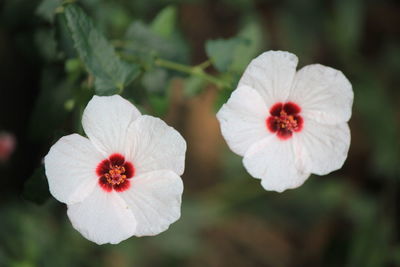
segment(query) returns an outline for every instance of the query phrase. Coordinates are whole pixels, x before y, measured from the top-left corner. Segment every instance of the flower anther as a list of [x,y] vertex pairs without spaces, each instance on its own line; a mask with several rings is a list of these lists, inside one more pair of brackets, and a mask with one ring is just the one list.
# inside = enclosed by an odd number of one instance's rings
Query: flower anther
[[267,127],[271,132],[276,133],[279,138],[283,140],[287,140],[292,136],[293,132],[300,132],[303,127],[303,119],[299,114],[301,110],[299,106],[292,102],[288,102],[284,104],[279,102],[272,106],[270,110],[270,116],[267,117],[266,122]]

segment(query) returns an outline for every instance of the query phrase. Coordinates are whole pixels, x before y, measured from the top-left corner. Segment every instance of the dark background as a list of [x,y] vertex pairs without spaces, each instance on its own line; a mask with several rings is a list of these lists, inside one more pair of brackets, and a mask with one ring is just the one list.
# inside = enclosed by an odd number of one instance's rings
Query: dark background
[[[229,151],[221,136],[215,114],[221,95],[230,95],[204,83],[195,94],[185,95],[185,87],[190,77],[177,73],[167,73],[161,83],[164,91],[141,80],[135,81],[125,92],[126,97],[133,98],[145,113],[160,116],[182,133],[188,144],[186,168],[183,178],[185,186],[181,219],[158,237],[131,238],[117,245],[98,246],[84,239],[72,227],[66,215],[66,207],[50,196],[40,167],[42,159],[50,147],[60,136],[81,131],[79,114],[70,101],[86,80],[84,68],[74,65],[75,52],[59,42],[63,37],[58,20],[37,0],[1,0],[0,8],[0,131],[15,136],[16,150],[0,163],[0,266],[291,266],[400,266],[399,206],[400,156],[400,3],[396,1],[331,0],[273,1],[250,0],[202,1],[146,1],[123,1],[87,0],[78,2],[110,40],[121,40],[132,21],[148,23],[168,4],[177,7],[176,46],[180,48],[176,61],[194,66],[206,60],[205,42],[210,39],[234,37],[246,25],[251,24],[258,29],[259,52],[273,49],[290,51],[299,57],[299,67],[313,63],[320,63],[343,71],[353,85],[355,96],[351,124],[352,140],[348,158],[342,169],[323,177],[311,176],[302,187],[282,193],[267,192],[244,171],[240,158]],[[211,67],[207,72],[217,75],[217,71]]]

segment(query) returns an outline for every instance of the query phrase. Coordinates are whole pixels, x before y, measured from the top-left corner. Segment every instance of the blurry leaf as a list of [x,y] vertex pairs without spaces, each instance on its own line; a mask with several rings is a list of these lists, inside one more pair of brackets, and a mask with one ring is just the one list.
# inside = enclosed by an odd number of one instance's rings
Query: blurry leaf
[[60,13],[58,13],[55,17],[55,37],[57,44],[57,50],[65,56],[65,57],[70,58],[74,58],[78,56],[74,47],[74,43],[71,36],[70,32],[69,32],[66,19],[64,15]]
[[52,30],[46,30],[42,29],[44,30],[38,30],[35,34],[35,43],[41,55],[45,60],[49,61],[53,61],[57,59],[57,45],[55,40],[54,33]]
[[36,14],[41,17],[50,22],[53,22],[56,8],[60,6],[62,4],[62,0],[42,0],[42,1],[36,10]]
[[222,90],[218,95],[215,104],[215,110],[218,111],[222,106],[222,105],[226,103],[230,96],[232,92],[231,90]]
[[74,99],[71,99],[67,100],[64,104],[64,108],[69,112],[73,110],[75,106],[75,102],[76,103]]
[[65,62],[65,72],[66,72],[68,76],[68,80],[72,83],[76,82],[85,72],[85,68],[82,62],[79,58],[70,58],[72,59],[67,59]]
[[227,71],[230,67],[234,60],[234,56],[239,46],[246,42],[244,39],[238,38],[234,37],[236,38],[226,39],[208,40],[206,43],[206,52],[209,58],[212,59],[214,66],[221,72]]
[[245,25],[241,30],[236,37],[224,40],[225,39],[211,40],[207,41],[206,46],[206,50],[208,57],[213,59],[215,67],[221,72],[231,71],[235,74],[241,74],[252,59],[259,55],[264,45],[263,38],[263,33],[258,23],[252,22]]
[[[400,168],[398,159],[400,158],[400,142],[398,142],[400,131],[396,118],[396,100],[392,99],[386,91],[386,88],[380,83],[378,78],[373,74],[363,74],[362,80],[358,82],[358,87],[359,93],[355,95],[355,103],[359,103],[357,111],[361,113],[364,123],[366,136],[371,140],[371,144],[374,151],[372,154],[375,165],[373,169],[386,176],[399,178]],[[369,131],[372,124],[375,131]]]
[[106,39],[94,26],[90,18],[76,5],[70,4],[65,7],[64,11],[68,26],[75,44],[75,46],[82,60],[85,64],[88,70],[95,78],[95,92],[99,95],[111,95],[119,92],[139,74],[139,66],[121,61],[119,57],[116,54],[113,48]]
[[166,80],[164,82],[159,84],[158,86],[162,86],[161,90],[157,91],[152,91],[148,90],[147,93],[147,100],[156,116],[161,117],[165,116],[168,110],[170,103],[170,82]]
[[350,191],[348,184],[344,183],[343,180],[338,177],[334,177],[331,179],[319,179],[319,177],[311,176],[303,186],[295,190],[289,190],[283,194],[271,193],[267,195],[265,206],[262,207],[268,215],[267,209],[272,212],[269,215],[271,220],[276,220],[276,223],[285,223],[296,229],[300,230],[304,227],[309,227],[323,218],[326,218],[330,216],[337,216],[336,210],[346,202],[346,197]]
[[245,0],[223,0],[224,4],[232,6],[234,8],[241,10],[243,13],[246,12],[250,11],[251,12],[254,7],[256,3],[256,2]]
[[70,222],[66,219],[66,215],[64,209],[60,209],[61,204],[56,204],[52,201],[48,201],[43,205],[39,206],[21,201],[16,197],[13,202],[7,202],[7,205],[0,206],[0,213],[1,217],[0,224],[0,237],[1,251],[5,253],[8,258],[7,265],[1,261],[1,252],[0,253],[0,266],[4,267],[25,266],[61,267],[80,266],[89,266],[98,265],[97,262],[93,265],[93,259],[87,256],[96,246],[80,236],[78,232],[73,229]]
[[88,10],[90,10],[92,15],[93,20],[96,21],[96,26],[98,26],[101,31],[108,33],[108,37],[111,39],[118,38],[124,34],[124,32],[131,22],[132,20],[130,13],[131,11],[116,1],[99,1],[98,3],[94,3],[89,5],[85,5],[82,3],[85,7],[88,6]]
[[247,41],[246,42],[242,42],[237,48],[235,52],[234,57],[232,64],[231,69],[232,70],[238,73],[242,73],[252,59],[259,55],[264,45],[263,37],[263,33],[261,28],[259,24],[255,22],[247,24],[242,28],[237,36]]
[[169,6],[165,8],[156,16],[151,25],[151,28],[153,32],[163,37],[167,38],[171,36],[175,29],[177,16],[177,11],[175,7]]
[[28,200],[29,200],[38,204],[43,204],[50,196],[47,180],[45,174],[45,170],[43,165],[35,170],[33,174],[25,183],[23,193],[23,197]]
[[[355,217],[352,211],[350,215],[353,217],[355,231],[352,237],[350,248],[348,262],[348,266],[362,266],[366,267],[383,266],[388,266],[390,256],[390,247],[391,237],[394,235],[392,226],[385,217],[378,215],[386,213],[380,213],[380,208],[375,204],[373,199],[363,196],[359,196],[355,194],[350,202],[351,207],[350,207],[349,211],[354,210],[359,215]],[[360,208],[363,212],[359,212]]]
[[319,1],[312,0],[308,1],[293,1],[287,4],[287,8],[282,8],[277,16],[280,38],[280,49],[290,51],[298,56],[302,62],[310,62],[311,58],[321,47],[321,36],[324,30],[322,21],[326,21],[327,17],[326,12],[326,8],[321,6],[323,2]]
[[192,97],[196,95],[201,92],[206,83],[205,83],[204,79],[201,78],[197,76],[191,76],[185,80],[184,90],[184,94],[189,97]]
[[147,90],[151,92],[159,92],[166,91],[164,90],[168,87],[167,76],[167,71],[164,69],[159,68],[155,68],[153,69],[145,72],[142,78],[142,84],[146,89]]
[[395,41],[391,41],[386,44],[386,45],[382,50],[383,55],[382,58],[382,62],[381,64],[385,66],[384,71],[385,75],[391,75],[389,76],[395,78],[394,77],[398,78],[398,73],[400,73],[400,60],[398,60],[400,57],[400,47]]
[[340,51],[339,55],[343,55],[345,56],[356,52],[356,46],[360,39],[362,33],[363,17],[364,12],[363,9],[363,0],[335,0],[334,5],[335,13],[333,21],[327,26],[331,28],[330,29],[328,37],[332,43],[336,45],[335,48]]
[[400,245],[398,243],[392,250],[392,260],[394,264],[394,266],[400,266],[400,252],[399,254],[400,249]]
[[170,101],[168,96],[164,95],[151,94],[148,96],[148,100],[151,106],[154,111],[155,115],[159,117],[163,117],[166,113],[168,109],[169,103]]
[[54,134],[55,129],[60,128],[67,117],[68,113],[63,106],[65,102],[72,97],[71,86],[67,81],[63,80],[63,73],[52,67],[53,68],[44,69],[42,75],[40,85],[41,89],[36,101],[30,118],[29,127],[29,136],[33,142],[47,142]]
[[[219,214],[215,213],[215,206],[210,206],[208,202],[197,199],[194,201],[188,198],[182,206],[182,217],[175,224],[171,225],[170,229],[163,234],[155,237],[150,241],[170,254],[171,254],[177,257],[181,257],[196,253],[201,245],[201,235],[202,231],[205,227],[214,223]],[[215,205],[215,202],[211,203]]]
[[157,34],[148,26],[141,22],[134,22],[128,29],[126,35],[127,43],[126,52],[135,55],[140,60],[145,60],[154,59],[154,57],[159,57],[180,62],[187,62],[188,58],[188,49],[187,45],[179,35],[174,32],[174,35],[169,38],[166,38]]

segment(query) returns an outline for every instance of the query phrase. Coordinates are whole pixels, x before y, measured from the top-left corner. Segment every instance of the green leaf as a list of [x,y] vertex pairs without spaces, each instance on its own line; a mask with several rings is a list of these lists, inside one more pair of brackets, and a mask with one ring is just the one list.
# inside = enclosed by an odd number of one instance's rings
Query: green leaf
[[23,197],[28,200],[29,200],[38,204],[42,204],[46,202],[46,201],[50,196],[47,180],[45,175],[45,171],[44,166],[41,166],[36,169],[33,174],[25,183],[23,193]]
[[168,76],[168,72],[164,69],[159,68],[155,68],[153,69],[145,72],[143,76],[141,81],[143,86],[145,87],[147,91],[152,92],[161,92],[165,91],[166,87],[168,87],[168,81],[167,83]]
[[344,54],[345,56],[349,56],[349,54],[358,52],[357,46],[361,38],[362,31],[362,27],[364,24],[364,14],[365,14],[363,2],[362,0],[336,0],[333,7],[334,9],[334,13],[333,20],[328,22],[327,27],[328,25],[328,37],[332,44],[334,44],[336,49],[341,52],[337,54]]
[[35,33],[35,42],[39,51],[39,52],[44,59],[49,62],[54,61],[57,59],[57,44],[55,39],[55,35],[53,30],[41,29]]
[[56,8],[60,6],[62,4],[62,0],[43,0],[39,5],[35,12],[36,14],[37,15],[50,22],[53,22]]
[[201,78],[197,76],[191,76],[185,80],[184,92],[185,96],[192,97],[196,95],[201,92],[202,88],[205,86],[206,82]]
[[85,73],[85,69],[83,64],[81,60],[78,58],[71,58],[67,60],[66,59],[64,69],[68,76],[68,80],[71,82],[74,82],[78,80],[80,76],[81,76]]
[[215,67],[221,72],[225,72],[229,71],[241,74],[249,63],[255,57],[261,52],[264,42],[261,29],[258,24],[253,22],[245,25],[235,38],[225,39],[210,40],[206,42],[206,52],[209,58],[211,58]]
[[348,258],[348,262],[345,266],[361,266],[365,267],[384,266],[388,266],[388,261],[390,257],[391,240],[394,235],[394,229],[393,224],[390,219],[380,212],[380,208],[375,201],[376,200],[367,195],[361,195],[353,194],[348,210],[350,216],[353,217],[354,231],[351,237],[351,241],[349,245]]
[[107,33],[110,40],[119,39],[124,33],[126,29],[132,21],[131,14],[131,10],[122,5],[116,1],[97,1],[97,2],[90,0],[91,4],[88,4],[88,1],[82,2],[82,5],[92,11],[91,15],[97,26],[100,30]]
[[64,103],[73,96],[72,91],[73,85],[64,79],[65,77],[63,71],[53,67],[49,67],[42,70],[40,85],[40,92],[37,98],[32,111],[30,115],[30,119],[28,129],[30,140],[36,143],[47,142],[54,134],[55,129],[59,129],[65,122],[69,114],[69,113],[64,107]]
[[222,106],[224,104],[227,102],[232,92],[231,90],[222,90],[218,95],[216,100],[214,106],[215,111],[218,111]]
[[151,30],[155,33],[159,35],[167,38],[171,36],[173,33],[175,29],[177,17],[177,11],[175,7],[169,6],[165,8],[156,16],[151,25]]
[[160,35],[153,31],[151,27],[139,21],[136,21],[131,24],[126,33],[126,39],[127,43],[125,52],[137,57],[140,61],[144,61],[145,63],[149,63],[149,60],[159,57],[166,59],[184,63],[188,61],[188,47],[186,43],[176,32],[169,38]]
[[168,95],[169,94],[160,96],[155,94],[149,94],[148,96],[148,100],[151,106],[154,111],[155,115],[159,117],[162,117],[167,113],[170,102],[170,100]]
[[[372,146],[373,152],[372,156],[374,165],[373,168],[380,176],[392,177],[396,179],[400,178],[398,174],[400,171],[400,165],[397,163],[400,156],[400,144],[398,140],[400,129],[396,115],[396,108],[397,103],[388,95],[390,94],[382,83],[378,78],[376,74],[365,72],[358,82],[358,94],[355,94],[355,103],[358,103],[357,110],[362,116],[363,124],[365,133],[365,137],[369,138],[368,144]],[[369,131],[370,125],[374,125],[374,131]],[[385,113],[385,116],[380,115]]]
[[253,58],[254,58],[260,54],[264,45],[263,33],[261,28],[259,24],[255,22],[253,22],[245,25],[240,31],[237,37],[247,41],[245,42],[241,42],[236,49],[233,57],[233,61],[230,69],[233,71],[241,74]]
[[68,29],[66,17],[62,14],[61,13],[57,13],[55,17],[55,22],[54,20],[55,28],[55,37],[56,41],[57,51],[61,53],[62,56],[69,58],[73,58],[78,57],[76,50],[74,47],[74,42],[72,39],[69,29]]
[[221,72],[226,72],[230,67],[233,62],[235,53],[237,48],[246,41],[243,38],[236,38],[226,39],[208,40],[206,43],[206,52],[209,58],[211,58],[215,67]]
[[120,92],[130,82],[137,77],[140,71],[138,65],[133,64],[129,64],[123,61],[117,56],[113,47],[102,34],[93,24],[92,20],[84,13],[82,9],[75,5],[71,4],[65,7],[64,12],[68,27],[70,31],[76,48],[87,69],[95,77],[95,92],[99,95],[110,95]]

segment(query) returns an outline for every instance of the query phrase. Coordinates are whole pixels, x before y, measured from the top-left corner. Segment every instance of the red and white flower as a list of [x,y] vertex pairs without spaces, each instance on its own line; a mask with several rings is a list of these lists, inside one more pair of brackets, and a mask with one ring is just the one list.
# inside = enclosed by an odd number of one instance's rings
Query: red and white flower
[[184,170],[184,161],[186,149],[186,143],[180,134],[161,120],[157,118],[140,114],[136,107],[118,95],[106,97],[94,96],[85,109],[82,121],[83,127],[88,138],[75,134],[62,137],[57,143],[53,145],[45,158],[45,167],[51,193],[58,200],[67,204],[68,208],[67,213],[75,229],[88,239],[99,244],[110,243],[114,244],[133,236],[155,235],[165,230],[180,217],[181,196],[183,191],[183,184],[180,177]]
[[343,73],[335,69],[317,64],[306,66],[296,72],[298,59],[294,54],[280,51],[270,51],[262,54],[253,60],[246,69],[236,89],[217,114],[222,133],[229,147],[237,154],[243,156],[243,163],[248,172],[253,176],[262,180],[261,184],[267,190],[282,191],[300,186],[311,174],[324,175],[341,168],[347,156],[350,143],[350,132],[347,122],[350,118],[353,99],[353,93],[352,86]]

